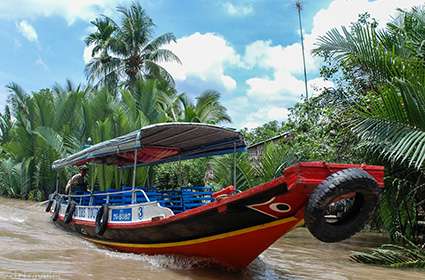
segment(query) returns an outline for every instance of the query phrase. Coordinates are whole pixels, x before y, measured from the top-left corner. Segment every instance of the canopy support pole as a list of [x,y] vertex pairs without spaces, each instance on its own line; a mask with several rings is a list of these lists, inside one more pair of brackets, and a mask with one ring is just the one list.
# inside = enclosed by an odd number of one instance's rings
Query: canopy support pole
[[95,168],[97,168],[93,165],[89,165],[89,171],[90,177],[89,175],[90,185],[90,191],[89,206],[92,206],[93,204],[94,198],[93,194],[94,190],[94,186],[95,182],[94,183],[95,177]]
[[94,189],[94,180],[95,176],[92,174],[95,174],[95,166],[93,165],[88,165],[89,167],[89,171],[90,177],[89,175],[90,183],[90,193],[93,193]]
[[122,173],[123,171],[121,167],[119,167],[118,170],[118,174],[119,180],[118,178],[119,184],[120,189],[122,186],[122,179],[123,175]]
[[136,203],[135,202],[135,188],[136,182],[137,164],[137,150],[134,150],[134,157],[133,170],[132,187],[132,204]]
[[[138,149],[135,149],[134,152],[133,172],[132,185],[132,197],[131,202],[132,204],[136,203],[136,198],[135,191],[136,183],[137,165],[137,155]],[[148,196],[146,194],[144,190],[141,191],[145,198],[147,202],[150,202],[150,200]],[[136,138],[136,142],[139,141],[140,141],[140,137],[141,133],[140,130],[137,134]]]
[[[132,184],[132,194],[131,203],[134,204],[136,200],[135,193],[136,178],[137,168],[137,149],[135,149],[134,152],[133,173]],[[136,136],[136,144],[139,139],[140,135],[140,131],[139,131]]]
[[236,177],[236,142],[233,142],[233,149],[234,147],[233,156],[233,185],[236,189],[237,185],[236,187],[237,182]]
[[182,185],[183,185],[183,181],[181,176],[182,172],[181,160],[181,156],[179,154],[177,164],[178,169],[177,176],[177,183],[179,188],[181,189]]
[[59,175],[57,171],[56,174],[56,180],[55,193],[58,193],[59,191]]

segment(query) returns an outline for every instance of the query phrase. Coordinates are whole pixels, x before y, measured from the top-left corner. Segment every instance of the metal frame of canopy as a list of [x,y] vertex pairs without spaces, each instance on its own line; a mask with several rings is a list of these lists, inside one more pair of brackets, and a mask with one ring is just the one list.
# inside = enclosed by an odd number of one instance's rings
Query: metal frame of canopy
[[[63,168],[67,166],[76,166],[88,163],[117,165],[123,168],[133,167],[132,188],[132,202],[135,198],[134,192],[136,183],[136,170],[138,166],[145,166],[189,159],[240,152],[246,150],[246,146],[241,133],[232,129],[208,124],[198,123],[175,123],[163,123],[147,126],[128,134],[96,144],[63,159],[57,160],[51,165],[53,169]],[[166,151],[172,149],[178,152],[173,154],[165,152],[165,157],[156,159],[147,162],[143,162],[143,158],[139,158],[139,153],[153,147],[159,150],[163,149]],[[233,162],[233,183],[236,187],[236,158],[234,155]],[[58,179],[56,185],[56,194],[58,191]],[[128,160],[131,152],[132,163]],[[145,197],[149,202],[149,199],[144,192]],[[148,139],[153,137],[153,141]],[[122,157],[123,153],[126,157]]]
[[222,154],[233,153],[235,149],[239,151],[244,151],[246,146],[241,133],[231,129],[207,124],[197,123],[162,123],[144,127],[134,132],[99,143],[62,159],[56,160],[51,167],[55,169],[73,165],[81,165],[90,162],[123,166],[131,165],[134,155],[128,156],[136,150],[143,152],[145,149],[152,153],[164,151],[163,155],[145,160],[138,155],[137,163],[143,165],[148,165],[160,163]]

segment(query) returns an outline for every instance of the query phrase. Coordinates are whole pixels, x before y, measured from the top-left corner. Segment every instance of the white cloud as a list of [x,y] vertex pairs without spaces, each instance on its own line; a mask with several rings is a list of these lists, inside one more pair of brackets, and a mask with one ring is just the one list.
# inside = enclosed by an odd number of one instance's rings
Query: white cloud
[[92,45],[88,45],[90,46],[86,46],[83,51],[83,59],[85,64],[89,63],[91,61],[92,57],[92,52],[94,48],[94,46]]
[[100,14],[110,14],[114,11],[116,6],[121,3],[128,3],[127,1],[121,0],[12,0],[4,0],[0,2],[0,18],[5,19],[9,19],[32,18],[42,16],[46,17],[51,16],[60,16],[65,18],[69,24],[72,24],[76,19],[89,20],[94,18]]
[[191,77],[197,78],[205,82],[212,82],[224,87],[225,90],[230,91],[234,90],[237,85],[235,79],[229,75],[224,70],[226,66],[240,66],[241,62],[240,57],[230,44],[222,36],[212,33],[208,33],[202,34],[198,32],[185,37],[179,38],[176,43],[172,43],[166,47],[174,52],[180,59],[183,64],[171,63],[163,63],[163,65],[177,81],[184,81]]
[[252,14],[254,11],[253,6],[250,4],[241,4],[239,5],[233,4],[230,2],[225,2],[223,5],[223,7],[228,14],[234,16],[244,16]]
[[[245,54],[243,59],[245,64],[249,69],[256,66],[267,69],[272,69],[276,71],[286,71],[292,73],[301,73],[303,72],[301,45],[298,43],[294,43],[286,46],[278,45],[273,46],[271,41],[258,40],[245,47]],[[306,52],[306,66],[308,71],[316,69],[316,66],[313,58],[309,52]]]
[[[293,103],[299,100],[301,96],[305,93],[305,87],[304,80],[297,79],[296,77],[287,72],[277,73],[275,78],[271,79],[262,77],[263,78],[252,78],[247,80],[246,82],[249,88],[247,92],[247,96],[255,100],[256,104],[270,102],[276,102]],[[319,77],[307,81],[307,85],[310,96],[320,94],[325,88],[329,88],[333,86],[332,81],[326,81]]]
[[303,81],[299,80],[288,72],[287,71],[275,73],[273,78],[263,77],[254,77],[247,80],[246,83],[248,86],[247,96],[252,98],[256,100],[261,100],[261,102],[289,101],[295,102],[299,97],[303,90],[304,86]]
[[334,27],[347,26],[358,20],[358,15],[367,12],[381,24],[381,26],[390,21],[393,17],[397,15],[397,8],[408,9],[414,6],[424,5],[424,0],[377,0],[373,1],[365,0],[333,0],[327,8],[323,9],[316,13],[313,19],[313,28],[311,34],[314,37],[325,34],[329,30]]
[[251,129],[260,126],[265,123],[275,120],[280,122],[287,119],[290,111],[286,108],[273,105],[268,105],[270,106],[265,106],[261,107],[256,111],[248,115],[244,123],[242,123],[241,127]]
[[[304,93],[304,83],[302,79],[295,82],[296,87],[292,92],[282,91],[277,81],[271,80],[263,79],[265,80],[249,80],[250,86],[250,91],[244,96],[238,96],[224,101],[224,105],[228,108],[235,127],[252,129],[273,120],[282,121],[287,120],[289,112],[288,108],[292,106],[295,102],[300,100],[301,93]],[[314,96],[319,95],[325,89],[333,86],[332,82],[323,80],[319,77],[308,81],[309,95]]]
[[31,42],[35,42],[38,41],[38,36],[36,31],[34,27],[29,23],[25,20],[21,20],[18,24],[17,22],[17,27],[19,31],[25,38]]
[[39,66],[45,70],[46,72],[49,69],[47,65],[41,57],[37,57],[39,58],[35,61],[35,64]]
[[[281,116],[285,114],[267,114],[267,112],[277,112],[270,107],[284,109],[299,100],[304,93],[303,68],[302,61],[301,44],[297,42],[286,45],[273,45],[271,41],[258,40],[246,46],[242,61],[244,66],[249,69],[271,70],[271,74],[267,76],[255,76],[246,80],[247,90],[245,103],[256,105],[243,107],[245,111],[235,114],[234,116],[239,126],[254,127],[273,119],[273,115]],[[311,32],[305,34],[305,42],[306,66],[309,78],[308,86],[309,96],[320,94],[324,88],[332,86],[332,82],[325,81],[321,78],[317,78],[317,74],[321,61],[310,54],[319,35],[323,35],[332,28],[338,28],[342,25],[348,26],[358,19],[358,15],[367,12],[379,22],[382,26],[393,18],[397,13],[397,8],[408,9],[413,6],[424,5],[423,0],[406,0],[402,1],[392,0],[333,0],[328,7],[320,10],[313,18],[313,26]]]
[[0,88],[0,113],[3,113],[5,109],[5,107],[7,104],[7,100],[9,95],[4,88]]

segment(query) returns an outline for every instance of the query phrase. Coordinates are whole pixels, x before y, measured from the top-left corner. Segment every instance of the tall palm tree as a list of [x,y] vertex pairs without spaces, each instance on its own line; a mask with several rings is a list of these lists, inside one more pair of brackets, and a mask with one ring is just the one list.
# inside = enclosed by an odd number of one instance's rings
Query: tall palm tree
[[[152,20],[138,3],[134,2],[129,8],[120,6],[117,10],[120,16],[119,22],[115,23],[112,19],[104,16],[91,23],[96,27],[96,31],[88,35],[86,42],[87,45],[94,45],[92,56],[93,60],[86,66],[86,72],[87,76],[91,81],[96,79],[100,81],[124,79],[130,86],[138,79],[157,78],[161,78],[172,84],[174,83],[173,78],[159,63],[170,61],[180,63],[179,59],[172,51],[163,48],[165,45],[175,41],[175,36],[171,33],[166,33],[154,38],[154,24]],[[96,56],[99,52],[100,56]]]
[[113,34],[117,29],[117,27],[114,22],[107,17],[101,17],[90,22],[97,29],[91,33],[84,39],[87,46],[92,46],[91,61],[87,64],[85,69],[88,80],[92,82],[98,79],[98,83],[105,85],[114,85],[118,82],[118,78],[117,74],[114,70],[119,63],[119,59],[113,56],[112,53],[113,48],[116,43]]

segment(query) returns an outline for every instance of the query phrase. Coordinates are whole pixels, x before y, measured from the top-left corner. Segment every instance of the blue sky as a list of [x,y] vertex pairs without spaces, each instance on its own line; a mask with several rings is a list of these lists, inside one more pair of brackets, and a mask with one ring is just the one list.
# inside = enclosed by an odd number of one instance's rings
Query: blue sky
[[[227,106],[235,127],[254,127],[274,119],[283,120],[287,118],[288,110],[300,97],[303,92],[303,82],[298,22],[293,0],[225,0],[221,1],[203,0],[140,0],[141,4],[157,25],[157,33],[172,32],[177,36],[177,43],[167,46],[181,58],[183,65],[164,65],[175,78],[178,90],[194,96],[207,89],[216,89],[222,93],[223,103]],[[55,83],[64,83],[65,79],[70,79],[76,83],[85,83],[84,66],[89,59],[90,48],[85,46],[83,39],[91,29],[89,21],[102,13],[114,17],[116,6],[131,3],[123,0],[17,0],[0,2],[0,83],[0,108],[4,107],[8,93],[4,86],[11,82],[16,82],[29,91],[50,87]],[[321,88],[332,85],[320,79],[318,72],[320,60],[309,55],[316,39],[330,28],[346,25],[355,20],[358,14],[368,11],[382,24],[390,20],[397,7],[406,8],[424,3],[417,0],[305,0],[303,14],[309,84],[310,91],[318,94]]]

